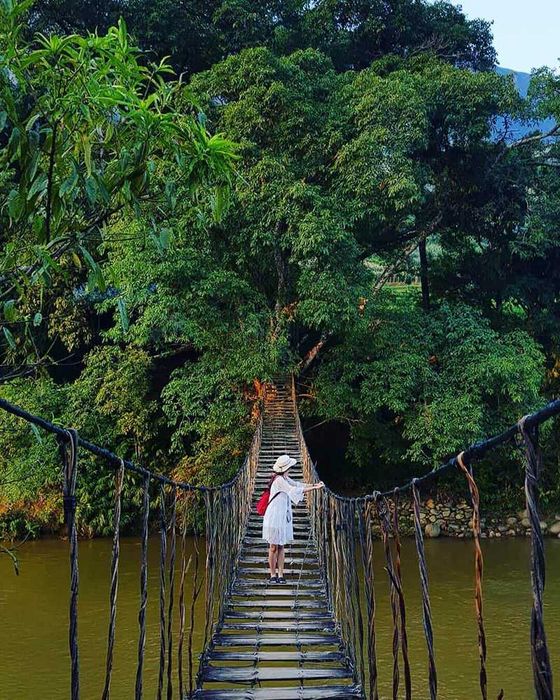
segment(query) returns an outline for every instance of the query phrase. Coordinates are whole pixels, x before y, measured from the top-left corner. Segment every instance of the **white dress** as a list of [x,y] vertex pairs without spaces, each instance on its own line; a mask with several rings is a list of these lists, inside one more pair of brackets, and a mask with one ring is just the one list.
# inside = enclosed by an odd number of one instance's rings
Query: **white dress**
[[286,476],[278,476],[272,484],[270,491],[269,504],[264,516],[262,538],[270,544],[285,545],[293,540],[292,502],[297,505],[304,497],[304,484],[293,480]]

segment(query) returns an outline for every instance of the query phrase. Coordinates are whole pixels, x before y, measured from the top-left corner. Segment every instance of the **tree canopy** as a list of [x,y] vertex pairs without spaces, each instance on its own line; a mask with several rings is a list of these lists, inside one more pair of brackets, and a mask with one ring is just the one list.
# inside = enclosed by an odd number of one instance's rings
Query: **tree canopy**
[[[3,174],[0,184],[3,202],[0,220],[5,237],[0,269],[3,285],[1,296],[7,323],[2,330],[15,360],[26,353],[31,362],[41,360],[48,347],[48,339],[39,337],[35,330],[43,325],[43,315],[64,317],[68,311],[61,294],[61,285],[74,297],[80,286],[84,293],[106,293],[110,284],[99,262],[105,258],[106,223],[114,216],[141,218],[146,205],[155,213],[161,206],[173,208],[180,198],[204,209],[204,203],[218,215],[234,156],[233,145],[219,135],[209,136],[184,92],[179,93],[180,83],[164,82],[163,76],[173,72],[166,62],[143,65],[122,21],[105,35],[38,36],[31,44],[22,41],[19,4],[4,10],[1,35],[0,124],[5,135],[0,150]],[[126,326],[125,304],[118,293],[111,295]],[[164,245],[166,236],[158,227],[150,231]],[[58,286],[58,295],[45,296],[44,289]],[[17,326],[17,334],[8,325]]]
[[[540,133],[537,120],[551,117],[560,124],[559,81],[551,69],[536,72],[527,100],[519,96],[511,80],[492,71],[495,56],[487,23],[467,18],[451,3],[419,1],[210,3],[118,2],[99,5],[41,0],[34,4],[3,0],[0,39],[0,211],[3,395],[45,416],[74,426],[120,453],[185,478],[213,483],[229,478],[244,456],[262,381],[293,370],[300,379],[306,425],[342,428],[348,482],[369,489],[432,467],[468,443],[500,429],[556,392],[559,379],[559,204],[557,132]],[[8,447],[0,456],[0,466],[11,473],[9,488],[0,486],[0,522],[11,532],[23,526],[54,529],[60,512],[55,498],[57,475],[51,444],[2,414],[0,432]],[[105,532],[108,506],[99,496],[104,487],[93,466],[81,486],[81,521],[84,532]],[[513,455],[502,455],[496,483],[505,489]],[[546,437],[546,457],[558,471],[554,433]],[[536,126],[528,136],[515,140],[514,121]]]
[[388,53],[405,57],[418,53],[431,52],[456,65],[481,70],[492,69],[496,58],[489,23],[480,19],[469,20],[459,8],[443,0],[324,0],[312,3],[302,0],[194,0],[178,3],[166,0],[115,0],[99,3],[88,0],[36,0],[30,22],[32,29],[47,32],[98,31],[103,34],[123,16],[141,47],[157,57],[170,56],[176,71],[192,74],[208,68],[215,63],[246,48],[265,46],[279,55],[287,55],[298,49],[315,48],[331,58],[337,70],[361,70]]

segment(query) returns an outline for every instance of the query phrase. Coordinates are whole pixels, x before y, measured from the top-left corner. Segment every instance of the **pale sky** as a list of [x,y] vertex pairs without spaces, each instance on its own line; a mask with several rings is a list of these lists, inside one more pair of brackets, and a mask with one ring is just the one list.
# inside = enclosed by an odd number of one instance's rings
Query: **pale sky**
[[529,73],[532,68],[544,66],[558,67],[560,54],[560,0],[452,0],[452,4],[462,6],[465,13],[469,18],[478,17],[494,21],[492,27],[494,42],[498,55],[499,66]]

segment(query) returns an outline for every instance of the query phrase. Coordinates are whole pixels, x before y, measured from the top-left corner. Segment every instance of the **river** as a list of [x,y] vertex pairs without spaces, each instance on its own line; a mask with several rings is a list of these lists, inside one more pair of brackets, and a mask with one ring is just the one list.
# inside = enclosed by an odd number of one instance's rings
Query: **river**
[[[0,555],[0,700],[64,700],[68,699],[69,667],[67,652],[68,543],[54,539],[26,543],[19,552],[20,575],[16,577],[8,556]],[[485,613],[488,644],[489,698],[496,698],[500,687],[505,690],[505,700],[529,700],[533,697],[528,639],[531,600],[529,578],[530,546],[526,539],[483,541],[485,560]],[[426,542],[441,700],[472,700],[480,695],[478,689],[478,654],[473,592],[473,542],[443,539]],[[80,614],[79,627],[82,700],[101,698],[105,662],[111,541],[100,539],[80,542]],[[129,700],[133,695],[136,660],[140,542],[134,538],[122,539],[114,673],[111,697],[115,700]],[[414,542],[403,542],[403,566],[415,699],[427,699],[426,660]],[[545,597],[545,621],[553,667],[560,670],[560,540],[547,540],[547,585]],[[148,631],[144,697],[154,698],[158,666],[158,566],[159,548],[157,539],[150,540]],[[377,575],[378,609],[378,650],[382,699],[389,699],[391,671],[390,622],[386,577],[378,548]],[[195,632],[196,652],[203,641],[200,623]],[[190,576],[186,599],[190,598],[192,583]],[[555,682],[560,683],[560,671]]]

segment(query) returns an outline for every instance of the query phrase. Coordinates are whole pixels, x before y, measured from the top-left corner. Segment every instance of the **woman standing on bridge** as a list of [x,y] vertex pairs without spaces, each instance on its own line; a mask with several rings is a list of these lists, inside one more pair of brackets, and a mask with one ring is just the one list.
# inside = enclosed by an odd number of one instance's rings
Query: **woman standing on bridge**
[[323,481],[316,484],[307,484],[295,481],[287,476],[288,471],[298,461],[285,454],[277,458],[273,468],[274,474],[271,478],[269,501],[264,517],[262,538],[270,544],[268,559],[270,571],[269,583],[286,583],[284,573],[285,545],[294,540],[293,531],[292,503],[297,505],[303,498],[303,493],[324,487]]

